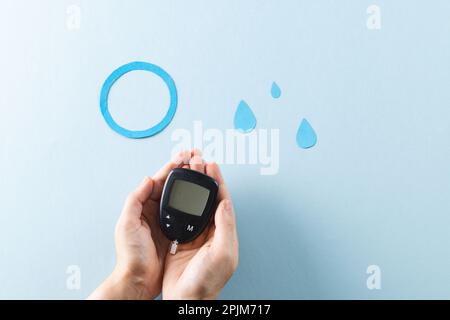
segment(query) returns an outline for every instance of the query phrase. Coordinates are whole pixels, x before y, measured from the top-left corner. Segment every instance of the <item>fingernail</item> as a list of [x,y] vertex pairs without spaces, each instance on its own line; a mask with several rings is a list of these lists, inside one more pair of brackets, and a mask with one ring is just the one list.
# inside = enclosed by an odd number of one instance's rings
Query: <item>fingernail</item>
[[191,158],[191,152],[189,150],[185,150],[181,155],[181,162],[186,165],[188,165]]
[[173,155],[171,161],[172,159],[172,162],[178,165],[179,164],[182,162],[182,154],[183,153],[179,152]]
[[200,165],[198,164],[203,164],[203,160],[202,157],[198,156],[194,156],[192,159],[191,157],[190,164],[198,165],[196,164]]
[[226,213],[231,213],[232,211],[232,204],[230,200],[225,200],[223,206],[224,204],[224,209]]

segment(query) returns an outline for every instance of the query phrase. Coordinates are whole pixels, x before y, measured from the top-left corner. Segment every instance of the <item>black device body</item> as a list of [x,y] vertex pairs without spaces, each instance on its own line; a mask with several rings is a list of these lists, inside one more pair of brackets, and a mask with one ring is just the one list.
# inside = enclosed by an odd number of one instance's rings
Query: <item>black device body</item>
[[[181,168],[176,168],[171,171],[165,183],[162,194],[160,205],[160,225],[161,229],[168,239],[180,243],[190,242],[196,238],[207,226],[216,207],[216,201],[218,190],[218,183],[212,178],[199,172],[193,170]],[[184,207],[183,202],[187,202],[194,201],[188,206]],[[195,190],[193,196],[191,190]],[[186,213],[189,209],[192,213]],[[201,211],[201,209],[204,203],[204,207]],[[206,197],[207,190],[209,192]],[[185,190],[184,195],[182,190]]]

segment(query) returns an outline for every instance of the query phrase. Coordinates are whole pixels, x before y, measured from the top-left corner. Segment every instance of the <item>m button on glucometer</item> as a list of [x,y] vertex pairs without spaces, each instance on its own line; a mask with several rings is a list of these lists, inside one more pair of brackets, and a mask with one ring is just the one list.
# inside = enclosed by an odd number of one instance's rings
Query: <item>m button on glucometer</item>
[[195,228],[195,226],[190,224],[187,224],[185,230],[188,232],[193,232]]

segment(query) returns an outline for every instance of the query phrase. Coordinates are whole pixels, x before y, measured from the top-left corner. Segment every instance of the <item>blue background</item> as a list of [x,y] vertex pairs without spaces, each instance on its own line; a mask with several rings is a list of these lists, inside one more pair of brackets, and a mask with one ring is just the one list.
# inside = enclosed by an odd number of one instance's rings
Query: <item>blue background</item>
[[[260,176],[258,166],[224,165],[223,170],[235,203],[240,241],[240,266],[220,297],[224,298],[450,298],[450,144],[450,36],[450,1],[144,1],[11,1],[0,2],[0,208],[0,298],[85,298],[114,267],[113,229],[125,197],[146,174],[151,175],[169,158],[173,145],[169,136],[177,128],[191,129],[193,120],[202,120],[205,128],[231,129],[235,110],[240,100],[245,98],[257,116],[259,128],[280,128],[280,169],[277,176]],[[100,114],[99,99],[101,84],[116,67],[138,59],[162,66],[175,80],[179,95],[178,111],[169,127],[156,137],[140,140],[124,139],[109,128]],[[123,125],[140,129],[157,122],[165,112],[168,98],[164,84],[148,74],[136,73],[118,81],[110,96],[111,111]],[[307,117],[319,136],[316,147],[306,150],[296,147],[295,134],[302,117]],[[66,267],[73,264],[81,267],[81,291],[66,289]],[[368,290],[366,268],[373,264],[381,266],[382,290]],[[67,6],[74,3],[82,9],[80,30],[66,29]],[[381,7],[381,30],[368,30],[366,8],[373,3]],[[275,101],[269,94],[273,80],[282,88],[282,97]]]

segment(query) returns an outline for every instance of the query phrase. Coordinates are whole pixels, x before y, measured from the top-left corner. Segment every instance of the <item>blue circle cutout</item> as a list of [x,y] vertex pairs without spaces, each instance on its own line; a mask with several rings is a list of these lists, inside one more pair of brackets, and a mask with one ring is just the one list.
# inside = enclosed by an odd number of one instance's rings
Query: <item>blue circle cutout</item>
[[[175,84],[170,75],[164,70],[158,66],[147,62],[131,62],[120,67],[113,72],[105,81],[101,89],[100,102],[101,111],[105,120],[111,129],[125,137],[136,139],[150,137],[164,130],[174,117],[177,107],[177,92]],[[131,71],[135,71],[137,70],[148,71],[157,75],[163,80],[169,89],[170,99],[169,109],[163,119],[154,126],[145,130],[139,130],[137,131],[129,130],[117,124],[110,114],[108,107],[108,98],[111,87],[117,80],[125,74]]]

